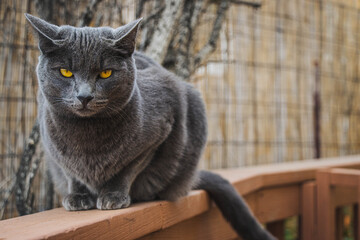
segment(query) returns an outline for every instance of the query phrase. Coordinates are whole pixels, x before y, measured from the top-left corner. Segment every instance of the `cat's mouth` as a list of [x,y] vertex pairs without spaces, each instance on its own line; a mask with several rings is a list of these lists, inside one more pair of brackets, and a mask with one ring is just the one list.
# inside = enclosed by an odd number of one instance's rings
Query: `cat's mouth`
[[108,100],[101,100],[94,102],[90,102],[90,103],[85,105],[83,104],[72,104],[72,109],[75,114],[82,117],[88,117],[93,115],[97,113],[103,109],[107,106]]
[[87,107],[81,107],[83,108],[79,108],[75,110],[76,114],[83,117],[87,117],[92,115],[96,113],[96,111]]

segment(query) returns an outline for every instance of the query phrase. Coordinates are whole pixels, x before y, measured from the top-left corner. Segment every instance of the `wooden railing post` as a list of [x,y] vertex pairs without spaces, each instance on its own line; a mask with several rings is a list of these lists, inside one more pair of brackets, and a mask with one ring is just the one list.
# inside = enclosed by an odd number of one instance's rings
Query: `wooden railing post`
[[356,199],[354,199],[357,203],[357,209],[354,213],[354,229],[355,239],[359,239],[360,233],[359,220],[360,212],[359,208],[360,202],[360,170],[350,169],[342,169],[334,168],[332,169],[320,170],[316,172],[317,195],[317,234],[319,240],[333,240],[336,238],[341,238],[342,232],[341,230],[343,226],[342,218],[340,218],[339,213],[335,216],[336,207],[343,205],[333,202],[337,197],[335,193],[338,187],[352,187],[356,192]]
[[335,240],[335,213],[332,208],[331,186],[330,178],[330,174],[329,170],[320,170],[316,172],[317,194],[317,236],[319,240]]
[[355,239],[359,240],[360,238],[360,225],[359,227],[360,221],[359,222],[360,218],[360,175],[358,176],[357,195],[357,207],[355,207],[356,211],[354,211],[354,234]]
[[306,240],[315,240],[317,239],[316,234],[316,210],[317,212],[316,205],[316,187],[316,183],[313,181],[309,182],[307,182],[302,185],[301,190],[301,216],[300,233],[301,239]]

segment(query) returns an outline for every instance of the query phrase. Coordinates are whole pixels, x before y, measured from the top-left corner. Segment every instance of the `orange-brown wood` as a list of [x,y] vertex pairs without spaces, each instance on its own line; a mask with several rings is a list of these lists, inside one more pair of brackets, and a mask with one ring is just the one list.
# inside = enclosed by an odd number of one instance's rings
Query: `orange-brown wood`
[[159,240],[178,239],[195,240],[204,239],[214,240],[221,239],[228,240],[237,238],[237,235],[227,222],[223,218],[218,208],[213,207],[210,211],[195,217],[182,222],[173,226],[160,231],[155,232],[144,237],[139,239],[146,240]]
[[357,240],[358,239],[360,238],[360,225],[359,227],[360,221],[359,223],[360,215],[360,177],[358,178],[357,195],[357,205],[355,213],[354,211],[356,221],[353,221],[357,224],[354,224],[354,232]]
[[[319,221],[317,225],[317,232],[320,239],[337,239],[341,237],[343,228],[341,211],[337,207],[356,202],[358,206],[360,203],[360,171],[355,169],[347,169],[333,168],[335,169],[320,170],[317,174],[317,189],[318,205],[317,218],[322,218],[322,221]],[[359,227],[355,223],[355,227],[354,231],[357,236],[360,236]],[[357,219],[360,214],[358,209],[355,214]]]
[[245,196],[245,198],[258,220],[263,223],[279,221],[289,217],[295,216],[300,213],[300,185],[290,185],[288,186],[283,186],[271,188],[266,189],[258,191],[252,194]]
[[[139,204],[134,204],[131,208],[117,210],[105,211],[96,210],[73,212],[69,212],[61,208],[22,217],[6,220],[0,222],[0,238],[13,239],[52,238],[61,239],[77,238],[82,239],[96,238],[107,239],[132,239],[140,237],[148,233],[156,231],[197,215],[208,210],[210,201],[207,195],[202,191],[194,191],[189,196],[174,203],[163,201]],[[19,234],[20,227],[22,234]]]
[[[141,239],[177,239],[180,235],[182,239],[232,239],[236,238],[236,233],[231,229],[230,225],[226,222],[217,208],[213,207],[210,211],[185,221],[163,230],[155,232]],[[254,214],[262,223],[279,221],[288,217],[296,215],[299,213],[299,193],[300,189],[298,185],[282,187],[261,190],[254,193],[248,194],[245,198],[250,208],[254,210]],[[271,209],[275,209],[275,211],[271,211]]]
[[316,208],[316,203],[317,205],[316,198],[316,185],[314,181],[310,181],[312,182],[307,182],[302,185],[301,190],[301,222],[300,227],[301,235],[302,239],[307,240],[316,240],[316,214],[317,209]]
[[360,226],[358,225],[360,224],[359,219],[360,215],[359,214],[359,205],[357,204],[356,203],[353,207],[353,214],[354,212],[353,219],[354,234],[354,238],[357,239],[359,239],[360,236],[359,231]]
[[316,173],[317,193],[317,236],[319,240],[335,240],[335,221],[334,223],[335,216],[334,212],[332,208],[332,204],[331,200],[332,200],[330,184],[331,179],[329,170],[321,170]]
[[285,238],[285,224],[284,220],[278,220],[280,221],[271,222],[266,225],[266,227],[270,233],[271,232],[278,240],[284,240]]
[[339,208],[336,208],[335,216],[335,220],[336,228],[335,227],[336,233],[336,239],[343,239],[344,223],[344,216],[342,207],[337,207]]
[[[135,204],[126,209],[107,211],[96,210],[79,212],[68,212],[61,208],[18,218],[0,221],[0,238],[11,239],[33,239],[46,238],[67,239],[71,238],[84,239],[92,238],[111,239],[117,238],[126,239],[132,239],[141,237],[157,231],[170,231],[170,229],[176,229],[183,224],[187,223],[195,228],[209,229],[209,225],[216,230],[212,218],[221,220],[221,215],[217,218],[212,215],[217,209],[209,211],[210,203],[208,196],[204,191],[194,191],[188,196],[175,203],[163,201]],[[217,171],[231,182],[248,201],[255,214],[262,222],[277,221],[292,215],[300,215],[300,184],[306,181],[315,179],[316,170],[324,167],[337,168],[360,168],[360,156],[351,156],[331,159],[319,161],[304,161],[300,163],[288,163],[275,165],[223,170]],[[221,228],[227,228],[232,231],[229,225],[225,221]],[[226,233],[230,240],[237,237],[231,233]],[[198,218],[202,221],[193,220]]]
[[337,185],[350,186],[357,187],[359,183],[360,171],[360,170],[352,169],[335,168],[330,170],[329,169],[331,176],[330,184],[333,185]]
[[[311,181],[312,182],[307,182],[302,185],[301,196],[301,224],[300,228],[301,234],[301,239],[310,240],[314,240],[318,239],[316,235],[317,221],[316,216],[317,218],[317,202],[316,200],[317,196],[316,191],[317,187],[315,182]],[[335,211],[336,207],[355,204],[357,201],[357,189],[353,187],[346,187],[342,186],[340,187],[332,187],[331,194],[332,201],[331,206],[331,211]],[[339,220],[341,216],[340,217],[339,212],[336,216],[336,219]],[[337,227],[337,233],[342,230]]]
[[337,186],[333,186],[332,189],[332,200],[334,207],[344,206],[347,205],[351,205],[357,203],[357,188],[353,187],[349,187],[341,186],[342,187]]

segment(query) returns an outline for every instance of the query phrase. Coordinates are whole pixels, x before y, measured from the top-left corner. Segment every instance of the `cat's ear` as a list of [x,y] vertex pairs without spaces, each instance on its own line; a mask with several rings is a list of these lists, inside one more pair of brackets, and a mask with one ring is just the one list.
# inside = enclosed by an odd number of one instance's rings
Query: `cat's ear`
[[114,48],[118,51],[124,53],[122,54],[127,54],[131,55],[134,51],[135,50],[136,38],[140,22],[142,21],[142,17],[128,24],[118,28],[113,31],[114,39],[109,40],[111,39],[101,38],[104,40]]
[[39,43],[39,48],[41,52],[45,54],[57,49],[62,46],[64,45],[65,41],[64,39],[58,39],[59,27],[55,25],[49,23],[41,19],[36,17],[29,14],[25,14],[26,19],[27,19],[35,31],[38,37]]

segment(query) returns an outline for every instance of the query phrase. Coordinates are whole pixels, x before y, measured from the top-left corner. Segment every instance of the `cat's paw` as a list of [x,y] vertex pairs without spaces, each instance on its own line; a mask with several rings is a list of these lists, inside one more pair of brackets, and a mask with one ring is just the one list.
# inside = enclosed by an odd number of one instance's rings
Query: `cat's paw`
[[125,208],[129,206],[131,202],[131,200],[130,196],[119,191],[114,191],[116,192],[108,192],[100,195],[97,200],[97,208],[103,210],[117,209],[121,208]]
[[93,196],[87,193],[73,193],[64,197],[62,203],[65,209],[69,211],[86,210],[90,209],[95,208],[95,200]]

